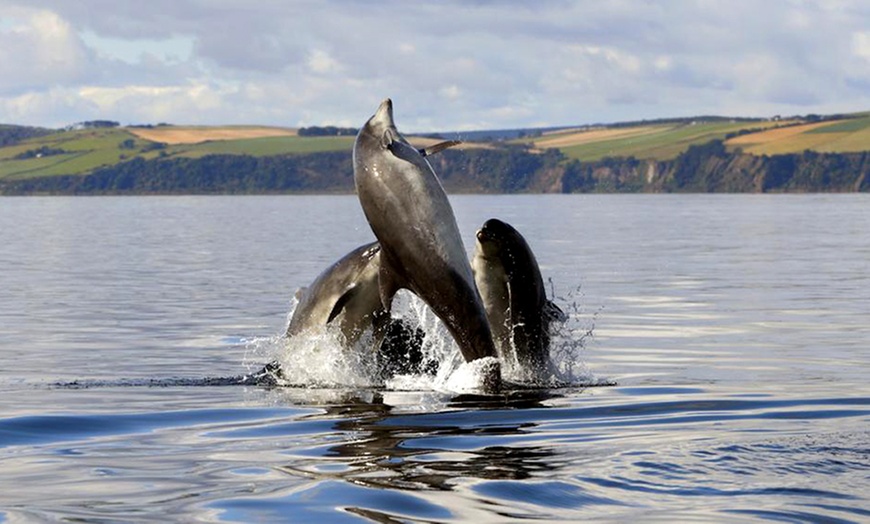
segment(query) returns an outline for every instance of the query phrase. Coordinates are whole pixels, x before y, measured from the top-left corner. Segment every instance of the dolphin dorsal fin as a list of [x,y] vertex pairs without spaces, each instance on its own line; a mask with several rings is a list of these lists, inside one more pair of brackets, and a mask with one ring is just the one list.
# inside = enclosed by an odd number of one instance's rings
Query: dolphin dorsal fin
[[449,140],[437,143],[425,148],[419,149],[420,154],[424,157],[430,156],[437,153],[454,146],[461,144],[462,142],[458,140]]

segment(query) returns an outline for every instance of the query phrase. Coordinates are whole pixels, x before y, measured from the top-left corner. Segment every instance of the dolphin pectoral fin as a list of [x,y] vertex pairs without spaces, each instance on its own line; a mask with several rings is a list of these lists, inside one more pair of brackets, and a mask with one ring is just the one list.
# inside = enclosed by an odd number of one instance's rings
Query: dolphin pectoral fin
[[332,310],[329,315],[327,321],[327,325],[331,322],[337,317],[352,298],[354,297],[358,290],[358,286],[352,286],[343,294],[339,298],[334,305]]
[[546,300],[542,309],[542,316],[547,323],[554,322],[565,322],[568,320],[568,316],[560,307],[550,300]]
[[462,142],[458,140],[447,140],[419,150],[420,154],[424,157],[430,156],[437,153],[454,146],[461,144]]

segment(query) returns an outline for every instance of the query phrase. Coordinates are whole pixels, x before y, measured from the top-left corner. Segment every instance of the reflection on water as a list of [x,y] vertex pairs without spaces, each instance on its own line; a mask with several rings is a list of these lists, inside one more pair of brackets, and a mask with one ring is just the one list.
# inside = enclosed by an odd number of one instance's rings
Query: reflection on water
[[[9,516],[40,520],[74,516],[86,521],[170,513],[182,520],[258,521],[343,520],[333,512],[385,522],[508,518],[577,519],[620,522],[658,512],[661,519],[735,521],[802,515],[798,522],[832,519],[857,522],[866,519],[870,396],[785,396],[775,389],[751,394],[714,387],[612,387],[554,391],[520,391],[497,396],[453,396],[441,393],[352,390],[259,389],[234,386],[193,388],[203,397],[194,399],[189,386],[90,388],[74,391],[85,402],[120,399],[142,411],[17,416],[0,420],[0,455],[6,475],[13,475],[18,486],[40,485],[40,489],[0,493],[0,505]],[[200,406],[228,406],[223,408],[181,407],[168,411],[147,410],[167,397]],[[69,390],[36,388],[30,392],[44,402],[59,402]]]
[[251,341],[270,340],[285,329],[291,296],[326,265],[371,237],[353,197],[0,199],[0,266],[0,522],[117,522],[174,520],[188,522],[501,522],[515,520],[619,522],[870,522],[870,352],[870,221],[866,196],[658,196],[457,197],[453,200],[461,230],[468,235],[493,215],[514,224],[529,239],[565,310],[571,313],[560,362],[576,364],[577,374],[616,380],[618,386],[507,392],[497,396],[455,395],[416,379],[374,387],[304,389],[263,387],[226,382],[266,363],[271,354],[251,355]]
[[[418,490],[429,489],[450,490],[450,482],[457,477],[472,477],[486,479],[524,479],[549,469],[546,460],[554,453],[538,447],[517,448],[501,446],[491,446],[476,450],[454,451],[451,447],[419,446],[428,442],[467,440],[476,442],[478,438],[503,437],[522,434],[535,428],[533,422],[519,422],[465,425],[456,422],[447,425],[417,424],[415,415],[391,417],[392,407],[383,403],[383,398],[379,395],[372,402],[360,403],[360,398],[352,399],[351,403],[328,406],[324,414],[312,415],[317,418],[351,417],[335,423],[335,430],[358,436],[355,440],[331,446],[317,452],[317,458],[311,458],[312,450],[301,450],[291,463],[280,468],[289,474],[301,475],[320,480],[345,479],[361,486]],[[522,409],[542,407],[541,401],[555,397],[552,393],[542,391],[511,394],[501,397],[458,396],[446,404],[448,408],[465,409]]]

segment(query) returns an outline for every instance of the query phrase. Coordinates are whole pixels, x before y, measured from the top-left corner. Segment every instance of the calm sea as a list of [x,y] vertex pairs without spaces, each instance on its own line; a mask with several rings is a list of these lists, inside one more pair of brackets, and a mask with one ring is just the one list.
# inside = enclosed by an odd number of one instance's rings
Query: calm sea
[[372,237],[354,196],[0,198],[0,522],[76,521],[81,522],[503,522],[515,520],[622,522],[870,522],[870,195],[732,196],[553,196],[453,196],[452,203],[469,250],[477,227],[492,216],[510,222],[528,237],[559,304],[572,316],[555,342],[556,360],[574,381],[571,387],[485,397],[451,389],[450,383],[416,379],[382,385],[348,380],[363,373],[350,365],[329,384],[328,368],[339,365],[313,351],[307,364],[321,376],[306,389],[226,385],[211,379],[246,374],[285,351],[281,339],[297,288],[307,285],[325,266]]

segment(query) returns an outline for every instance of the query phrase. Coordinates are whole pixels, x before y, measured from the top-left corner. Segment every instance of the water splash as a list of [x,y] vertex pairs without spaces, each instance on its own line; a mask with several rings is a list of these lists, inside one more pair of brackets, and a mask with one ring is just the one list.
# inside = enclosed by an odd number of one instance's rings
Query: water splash
[[[491,357],[466,364],[458,347],[441,321],[421,299],[409,292],[401,291],[394,298],[392,315],[412,328],[421,330],[423,337],[418,368],[427,372],[381,377],[377,355],[370,349],[374,346],[371,333],[364,334],[353,348],[347,348],[341,333],[329,326],[288,339],[282,335],[248,340],[245,361],[250,373],[260,370],[264,361],[277,362],[282,370],[277,382],[282,386],[317,388],[326,387],[383,388],[393,391],[433,391],[455,393],[477,392],[486,389],[487,378],[499,361]],[[586,343],[593,336],[595,313],[590,320],[574,298],[576,292],[555,299],[566,313],[566,321],[551,324],[550,364],[544,369],[527,369],[516,363],[501,363],[502,377],[509,388],[554,388],[611,384],[608,380],[595,377],[582,359]],[[288,316],[288,323],[298,303],[294,298]]]

